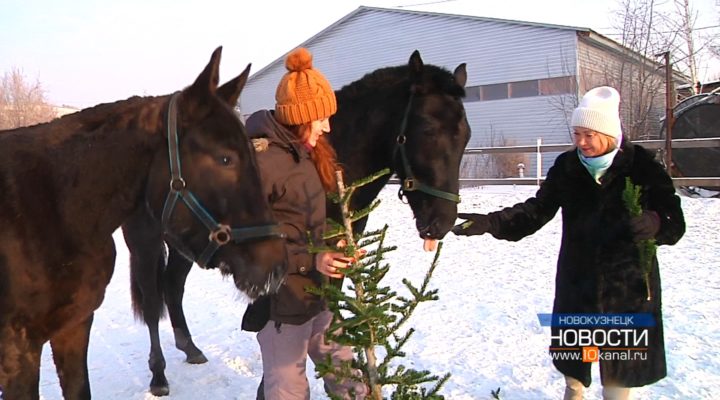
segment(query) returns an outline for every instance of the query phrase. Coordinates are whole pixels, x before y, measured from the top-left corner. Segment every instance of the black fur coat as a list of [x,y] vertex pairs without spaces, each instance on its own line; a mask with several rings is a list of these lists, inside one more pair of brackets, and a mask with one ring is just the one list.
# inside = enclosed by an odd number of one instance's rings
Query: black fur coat
[[[618,313],[651,313],[657,326],[648,330],[648,347],[646,359],[600,361],[603,384],[630,387],[643,386],[657,381],[666,375],[666,369],[661,308],[661,287],[657,258],[654,259],[650,279],[651,300],[647,300],[647,292],[643,273],[638,261],[638,250],[632,239],[629,223],[630,217],[622,198],[626,177],[630,177],[633,183],[642,187],[641,204],[643,209],[656,211],[661,221],[656,240],[658,245],[673,245],[684,235],[685,224],[680,200],[668,175],[647,150],[624,141],[623,145],[598,185],[580,162],[576,150],[565,152],[558,157],[534,197],[508,208],[489,214],[491,227],[490,233],[497,238],[516,241],[535,232],[553,218],[558,209],[562,208],[562,240],[557,266],[555,296],[553,313],[591,313],[595,314]],[[591,380],[590,363],[572,360],[561,361],[556,358],[553,363],[564,374],[574,377],[589,387]],[[558,336],[558,328],[552,327],[553,337]],[[559,343],[553,342],[550,351],[557,347]]]

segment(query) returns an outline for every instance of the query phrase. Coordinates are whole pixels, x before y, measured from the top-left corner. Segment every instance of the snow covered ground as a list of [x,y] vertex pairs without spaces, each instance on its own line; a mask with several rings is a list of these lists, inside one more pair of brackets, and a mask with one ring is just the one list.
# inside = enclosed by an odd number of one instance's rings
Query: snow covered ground
[[[409,324],[418,330],[406,347],[405,366],[453,375],[442,391],[448,400],[492,399],[490,391],[501,387],[501,399],[560,399],[564,383],[547,353],[550,331],[538,323],[537,313],[551,313],[556,259],[560,241],[560,214],[536,234],[515,243],[497,240],[488,235],[463,239],[450,234],[445,238],[441,259],[431,285],[440,289],[438,301],[421,305]],[[682,197],[688,232],[676,246],[659,248],[662,279],[668,377],[657,384],[634,391],[634,399],[715,399],[720,395],[720,200]],[[161,321],[161,338],[165,352],[171,399],[253,399],[262,372],[260,355],[254,334],[239,330],[246,299],[216,271],[193,268],[186,288],[185,309],[194,339],[210,361],[202,366],[184,363],[184,354],[175,349],[169,320]],[[118,249],[117,265],[104,302],[95,317],[89,349],[89,367],[93,397],[99,399],[153,399],[147,392],[150,376],[147,364],[149,341],[145,325],[133,319],[130,303],[127,250],[118,231],[115,237]],[[409,207],[396,200],[397,187],[390,186],[381,193],[382,204],[370,218],[369,228],[380,228],[385,222],[390,226],[387,242],[400,248],[388,254],[388,262],[393,266],[384,283],[400,289],[403,276],[419,284],[432,260],[434,253],[424,253],[414,228]],[[525,200],[537,189],[533,186],[491,186],[463,189],[460,210],[487,212]],[[41,399],[62,399],[49,347],[45,347],[42,360]],[[313,399],[327,399],[310,363],[308,367]],[[585,398],[600,399],[599,373],[594,365],[594,382]]]

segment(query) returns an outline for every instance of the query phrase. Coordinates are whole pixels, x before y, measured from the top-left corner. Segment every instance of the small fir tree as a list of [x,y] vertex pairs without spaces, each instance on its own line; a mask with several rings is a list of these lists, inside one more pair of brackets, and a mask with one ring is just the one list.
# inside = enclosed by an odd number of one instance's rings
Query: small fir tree
[[[657,247],[655,239],[645,239],[637,243],[639,255],[639,264],[642,269],[646,286],[647,296],[648,301],[652,299],[650,287],[650,276]],[[642,215],[643,210],[640,204],[641,190],[641,186],[633,184],[631,177],[626,177],[625,187],[623,193],[623,200],[628,211],[631,217],[636,217]]]
[[[381,400],[383,388],[394,389],[390,400],[443,399],[439,391],[449,378],[450,373],[440,377],[427,371],[419,371],[405,367],[399,361],[405,354],[402,349],[414,332],[412,328],[401,330],[419,304],[426,301],[437,300],[437,289],[429,290],[428,285],[439,259],[442,243],[438,247],[433,262],[426,274],[422,285],[418,288],[404,278],[402,282],[410,293],[410,297],[400,296],[388,286],[382,286],[381,281],[391,267],[383,262],[385,253],[396,249],[396,246],[385,246],[386,224],[382,229],[358,235],[352,233],[352,223],[369,215],[379,204],[378,199],[367,208],[353,212],[348,210],[349,201],[354,191],[388,173],[388,169],[360,180],[345,188],[340,173],[338,173],[338,195],[332,199],[342,206],[343,224],[328,220],[331,228],[325,239],[343,239],[345,245],[339,249],[311,246],[311,251],[315,252],[331,250],[342,251],[348,256],[360,255],[366,248],[367,254],[346,270],[345,277],[349,283],[345,292],[339,284],[328,283],[319,288],[307,288],[313,293],[323,296],[335,317],[326,335],[326,340],[353,347],[356,357],[353,363],[334,365],[329,357],[315,366],[319,378],[332,373],[339,379],[349,379],[362,382],[370,388],[370,399]],[[361,371],[362,377],[352,373],[353,369]],[[434,384],[429,389],[424,384]]]

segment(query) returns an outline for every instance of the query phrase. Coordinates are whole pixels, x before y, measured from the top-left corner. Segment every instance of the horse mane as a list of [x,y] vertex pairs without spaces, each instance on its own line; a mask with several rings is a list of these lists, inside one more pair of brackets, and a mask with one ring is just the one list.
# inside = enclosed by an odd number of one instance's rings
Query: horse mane
[[[346,100],[350,100],[369,96],[373,97],[379,94],[394,90],[401,86],[408,86],[410,83],[410,73],[408,65],[381,68],[367,74],[358,80],[344,86],[340,90],[336,91],[336,95],[341,96]],[[424,64],[420,81],[421,81],[422,92],[427,94],[436,93],[445,93],[455,97],[461,98],[465,96],[465,89],[455,82],[453,74],[445,68],[430,64]]]
[[105,103],[84,109],[79,112],[63,116],[58,122],[62,123],[65,122],[72,126],[81,127],[82,131],[89,132],[108,126],[115,128],[126,128],[130,126],[143,127],[148,127],[148,129],[155,130],[156,126],[150,127],[148,126],[159,121],[157,117],[159,112],[162,116],[164,102],[160,100],[168,96],[134,96],[124,100],[122,100],[111,103]]
[[399,67],[390,67],[382,68],[366,74],[361,78],[342,87],[337,93],[350,98],[358,98],[370,95],[377,95],[378,88],[385,90],[389,88],[394,88],[399,85],[409,83],[407,71],[408,66],[401,66]]
[[162,120],[158,115],[164,115],[164,103],[162,99],[168,96],[134,96],[127,99],[109,103],[103,103],[42,123],[0,131],[2,133],[19,133],[23,135],[41,134],[51,129],[54,140],[61,140],[79,135],[85,135],[95,132],[99,133],[109,130],[124,131],[130,129],[144,129],[150,131],[157,131]]

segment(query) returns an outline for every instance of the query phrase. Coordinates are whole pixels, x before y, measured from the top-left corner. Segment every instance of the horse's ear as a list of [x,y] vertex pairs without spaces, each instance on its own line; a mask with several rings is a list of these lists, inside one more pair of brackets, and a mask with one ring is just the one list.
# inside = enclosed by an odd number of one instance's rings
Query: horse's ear
[[250,72],[251,64],[248,64],[245,70],[237,77],[221,86],[217,90],[217,95],[232,107],[235,107],[238,101],[240,95],[247,81]]
[[198,96],[202,96],[207,93],[215,93],[219,80],[219,67],[222,49],[220,45],[212,54],[210,61],[191,86],[186,90]]
[[453,75],[456,82],[456,83],[462,87],[465,87],[467,80],[466,63],[461,63],[454,71]]
[[423,69],[424,64],[421,58],[418,50],[415,50],[410,57],[408,65],[410,70],[410,74],[413,80],[417,80],[421,76]]

